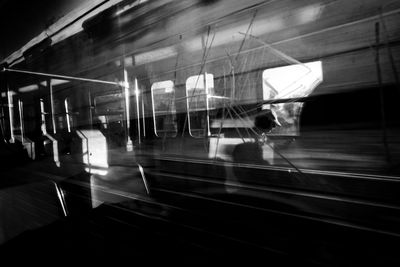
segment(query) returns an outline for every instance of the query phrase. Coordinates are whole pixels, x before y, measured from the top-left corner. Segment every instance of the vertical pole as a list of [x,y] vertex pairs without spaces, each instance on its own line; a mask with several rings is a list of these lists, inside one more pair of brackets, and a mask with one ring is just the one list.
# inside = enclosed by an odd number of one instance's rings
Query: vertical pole
[[50,95],[51,114],[52,125],[53,129],[53,134],[56,134],[56,130],[55,115],[54,102],[53,87],[51,81],[51,79],[48,79],[47,81],[49,89]]
[[375,60],[377,71],[378,85],[379,83],[380,99],[381,116],[382,124],[382,138],[386,156],[387,163],[391,161],[391,158],[387,140],[386,118],[385,112],[384,99],[384,93],[382,84],[382,80],[380,64],[379,46],[380,44],[380,26],[378,21],[375,25],[376,49]]
[[14,123],[13,125],[14,117],[14,113],[13,106],[14,108],[13,101],[13,93],[15,92],[10,91],[10,90],[7,84],[7,92],[8,102],[9,114],[10,132],[10,143],[15,143],[14,128]]
[[129,88],[128,71],[127,71],[124,66],[123,74],[124,76],[124,90],[126,117],[127,137],[127,142],[126,147],[127,151],[132,151],[133,147],[132,141],[130,135],[130,95]]
[[66,115],[67,124],[67,128],[69,133],[71,132],[70,117],[69,112],[68,102],[68,98],[65,98],[64,103]]
[[139,99],[139,91],[137,78],[135,78],[134,85],[135,94],[136,102],[137,121],[138,133],[138,143],[141,144],[141,133],[140,120],[140,116]]
[[206,123],[207,123],[205,131],[205,136],[209,136],[211,135],[210,130],[209,112],[209,88],[207,78],[207,72],[205,72],[204,75],[204,83],[206,98]]
[[42,99],[40,99],[41,118],[41,130],[43,135],[47,135],[46,122],[45,115],[44,100]]
[[93,129],[93,112],[92,110],[93,106],[92,108],[91,92],[90,87],[88,90],[88,97],[89,113],[89,118],[90,128]]
[[25,140],[24,139],[24,127],[23,110],[23,103],[19,98],[18,100],[19,116],[20,124],[21,140],[23,144]]
[[141,94],[141,103],[142,113],[142,117],[143,133],[143,137],[146,137],[146,128],[145,117],[144,102],[144,94]]

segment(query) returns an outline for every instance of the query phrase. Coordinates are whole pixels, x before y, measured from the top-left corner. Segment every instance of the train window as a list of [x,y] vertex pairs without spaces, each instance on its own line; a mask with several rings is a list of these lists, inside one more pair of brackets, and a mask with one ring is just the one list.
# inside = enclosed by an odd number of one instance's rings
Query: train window
[[67,128],[66,126],[66,122],[64,105],[63,101],[56,98],[53,99],[54,111],[54,115],[56,123],[56,126],[57,130],[62,130]]
[[168,80],[154,83],[151,87],[152,100],[153,112],[153,119],[155,132],[156,136],[161,137],[175,137],[177,134],[176,105],[175,107],[175,90],[174,85],[172,81]]
[[267,69],[263,73],[263,100],[284,99],[293,99],[293,101],[289,101],[285,103],[273,104],[267,104],[263,105],[263,109],[272,109],[276,112],[279,122],[283,125],[280,127],[274,128],[271,134],[282,135],[298,135],[299,127],[298,128],[300,114],[303,103],[297,101],[294,99],[306,97],[323,81],[322,62],[320,61],[313,62]]
[[209,101],[209,97],[212,93],[214,89],[214,78],[212,74],[207,74],[203,75],[204,74],[189,77],[186,81],[186,89],[187,103],[188,117],[189,131],[191,136],[196,137],[200,137],[204,136],[209,133],[209,119],[208,112],[210,103]]

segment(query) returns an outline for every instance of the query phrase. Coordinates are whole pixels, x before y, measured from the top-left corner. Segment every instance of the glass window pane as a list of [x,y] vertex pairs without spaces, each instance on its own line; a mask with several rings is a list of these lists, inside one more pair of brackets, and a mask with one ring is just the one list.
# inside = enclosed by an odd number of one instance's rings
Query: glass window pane
[[158,82],[154,83],[151,88],[152,98],[153,113],[154,127],[156,136],[163,137],[175,137],[177,134],[176,105],[175,107],[175,90],[173,82],[169,80],[170,81],[166,81]]
[[206,74],[206,76],[202,75],[198,75],[189,77],[186,82],[187,104],[189,120],[189,131],[192,137],[200,137],[204,136],[208,132],[209,124],[207,111],[209,110],[209,95],[212,95],[214,88],[214,78],[212,74]]
[[[263,70],[263,100],[282,99],[292,99],[306,97],[323,81],[322,62],[318,61],[302,64],[297,64]],[[282,135],[298,135],[299,131],[299,122],[300,114],[303,104],[302,102],[287,102],[289,103],[271,104],[263,105],[263,109],[273,109],[276,113],[278,120],[283,126],[272,129],[271,134]]]

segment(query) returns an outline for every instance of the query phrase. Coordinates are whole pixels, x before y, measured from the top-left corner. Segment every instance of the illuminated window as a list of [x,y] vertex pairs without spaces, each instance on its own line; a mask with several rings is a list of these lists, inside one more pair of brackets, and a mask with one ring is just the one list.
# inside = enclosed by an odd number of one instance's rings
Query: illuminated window
[[172,81],[163,81],[154,83],[151,88],[152,99],[153,113],[153,119],[155,132],[156,136],[162,137],[160,136],[175,137],[177,134],[176,108],[175,105],[175,92],[174,85]]
[[[313,91],[323,80],[322,62],[319,61],[302,64],[297,64],[263,70],[263,100],[284,99],[290,99],[303,98],[309,96]],[[277,127],[271,132],[272,134],[287,135],[297,135],[300,114],[303,103],[300,102],[291,101],[287,103],[273,104],[267,104],[263,105],[263,109],[273,109],[276,113],[279,121],[282,125],[282,127]]]
[[205,74],[207,75],[202,75],[204,74],[189,77],[186,81],[186,90],[187,102],[189,130],[191,136],[196,137],[200,137],[204,136],[209,133],[209,118],[208,114],[209,106],[209,96],[213,94],[214,86],[214,78],[212,74]]

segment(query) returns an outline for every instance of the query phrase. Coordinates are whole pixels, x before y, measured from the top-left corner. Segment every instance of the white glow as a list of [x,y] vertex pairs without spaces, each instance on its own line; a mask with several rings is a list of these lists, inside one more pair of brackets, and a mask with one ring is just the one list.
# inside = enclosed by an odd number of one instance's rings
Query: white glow
[[[189,77],[186,81],[186,89],[188,90],[197,89],[200,91],[205,89],[205,81],[207,85],[207,94],[209,88],[214,88],[214,78],[212,74],[206,74],[206,79],[204,79],[204,75],[202,73],[201,75],[197,75]],[[188,96],[189,97],[190,97],[189,93]]]
[[66,217],[68,215],[67,212],[65,205],[64,206],[65,201],[65,197],[63,192],[62,189],[59,188],[56,183],[54,183],[58,198],[63,211],[64,216]]
[[83,163],[89,166],[88,170],[92,173],[91,169],[102,168],[108,168],[108,155],[107,142],[105,136],[98,130],[79,130],[75,132],[81,139],[82,145]]
[[302,64],[298,64],[280,67],[268,69],[263,72],[263,96],[264,100],[275,99],[306,97],[323,81],[322,62],[320,61]]
[[156,91],[159,93],[170,93],[174,91],[174,85],[172,81],[170,80],[167,81],[157,82],[153,84],[152,84],[151,88],[152,92]]
[[13,143],[15,142],[14,129],[13,120],[14,122],[14,117],[13,100],[13,95],[16,93],[13,91],[9,91],[7,92],[8,100],[9,116],[10,132],[11,136],[9,141],[11,142],[9,143]]
[[40,99],[41,118],[41,126],[42,134],[45,135],[47,134],[46,124],[45,117],[46,112],[45,114],[44,104],[44,100],[42,99]]
[[140,117],[139,100],[139,92],[138,81],[136,77],[134,80],[134,89],[136,102],[137,124],[137,132],[138,142],[140,145],[141,141],[141,134]]
[[148,194],[150,193],[149,188],[146,177],[145,176],[144,170],[143,169],[141,165],[139,163],[138,165],[139,171],[140,171],[143,182],[147,193]]
[[92,168],[85,167],[85,171],[92,174],[98,174],[96,175],[106,176],[108,173],[108,171],[106,170],[99,169],[91,167]]
[[151,51],[138,54],[134,56],[135,65],[139,65],[149,63],[160,60],[176,56],[177,52],[174,46],[169,46],[171,47],[168,47],[157,49]]
[[67,122],[67,126],[68,132],[71,132],[70,119],[69,112],[68,103],[68,99],[66,98],[64,102],[66,115]]
[[19,88],[18,90],[20,93],[24,93],[34,91],[39,89],[37,88],[39,88],[37,84],[32,84],[34,85],[30,85]]
[[116,12],[117,17],[118,16],[131,9],[135,7],[140,4],[147,2],[149,0],[136,0],[138,1],[134,1],[134,2],[124,6]]
[[[68,80],[56,79],[51,79],[51,85],[54,86],[63,84],[68,83],[70,82]],[[42,85],[43,86],[47,86],[47,81],[43,81],[39,83]]]
[[318,3],[317,4],[313,4],[299,9],[296,13],[297,20],[297,24],[304,24],[312,22],[318,19],[321,13],[324,6],[322,4]]

